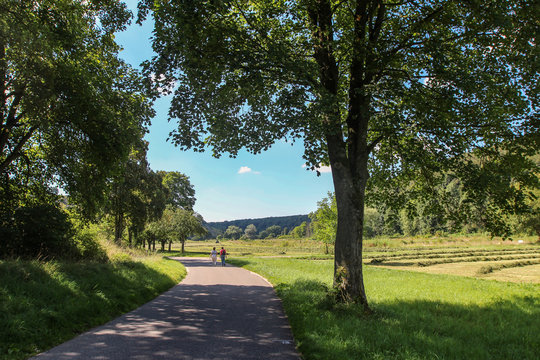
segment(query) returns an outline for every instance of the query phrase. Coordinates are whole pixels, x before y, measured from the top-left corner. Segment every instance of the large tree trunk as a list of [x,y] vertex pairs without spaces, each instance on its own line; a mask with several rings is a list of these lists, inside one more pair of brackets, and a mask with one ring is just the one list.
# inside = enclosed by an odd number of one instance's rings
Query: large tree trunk
[[[325,115],[322,120],[335,189],[338,212],[338,220],[335,249],[334,285],[338,291],[339,301],[361,303],[366,311],[370,312],[363,282],[362,259],[362,238],[364,215],[365,190],[368,178],[368,156],[376,141],[368,145],[368,125],[370,117],[370,97],[366,90],[366,85],[370,85],[378,69],[373,62],[374,55],[370,53],[370,46],[365,46],[366,37],[372,42],[378,37],[381,25],[384,18],[385,5],[381,3],[376,6],[369,6],[367,1],[358,1],[355,11],[354,22],[355,39],[349,79],[349,101],[345,128],[341,114],[342,109],[338,103],[339,69],[334,53],[333,22],[333,9],[330,0],[317,0],[308,7],[308,14],[313,27],[312,36],[314,43],[314,57],[319,67],[321,91],[321,103],[326,105]],[[369,27],[369,38],[366,32]],[[367,24],[376,18],[375,22]]]
[[355,182],[350,174],[348,176],[344,174],[348,169],[333,170],[333,175],[338,213],[338,220],[335,246],[334,267],[334,286],[337,291],[338,299],[343,302],[353,302],[363,304],[365,311],[370,311],[365,291],[363,279],[362,258],[363,225],[364,215],[364,205],[365,183],[366,179],[361,179]]

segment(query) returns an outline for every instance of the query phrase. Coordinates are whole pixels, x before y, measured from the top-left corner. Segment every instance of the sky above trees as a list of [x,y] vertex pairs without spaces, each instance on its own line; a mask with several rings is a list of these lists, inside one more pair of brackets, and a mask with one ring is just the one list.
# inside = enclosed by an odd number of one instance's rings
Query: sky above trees
[[[155,102],[156,115],[145,138],[149,143],[148,159],[152,170],[179,171],[189,176],[196,192],[196,202],[194,210],[202,215],[206,221],[219,221],[249,218],[306,214],[315,210],[317,202],[333,189],[331,175],[328,169],[322,167],[320,176],[306,169],[302,160],[304,149],[302,143],[293,144],[282,142],[276,143],[270,150],[257,155],[252,155],[242,150],[235,160],[223,155],[220,159],[213,158],[211,152],[197,153],[191,151],[183,152],[166,140],[176,124],[167,122],[167,113],[171,97],[164,97]],[[148,19],[141,27],[133,21],[126,31],[117,34],[116,40],[124,49],[119,55],[134,67],[152,56],[150,40],[152,25]],[[126,0],[128,7],[136,14],[136,0]]]

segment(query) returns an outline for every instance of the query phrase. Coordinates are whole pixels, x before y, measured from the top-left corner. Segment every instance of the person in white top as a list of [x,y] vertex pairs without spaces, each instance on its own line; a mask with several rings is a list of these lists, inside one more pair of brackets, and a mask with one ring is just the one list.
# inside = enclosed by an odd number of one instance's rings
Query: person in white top
[[214,247],[211,253],[211,259],[214,266],[216,266],[217,260],[217,256],[218,254],[215,247]]

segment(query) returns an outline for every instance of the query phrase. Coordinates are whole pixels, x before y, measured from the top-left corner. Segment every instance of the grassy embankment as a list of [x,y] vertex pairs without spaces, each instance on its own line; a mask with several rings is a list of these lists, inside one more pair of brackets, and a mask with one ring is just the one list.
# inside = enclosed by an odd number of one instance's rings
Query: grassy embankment
[[290,321],[296,341],[305,359],[474,359],[537,359],[540,346],[540,284],[520,284],[483,280],[447,275],[437,275],[365,266],[365,283],[369,300],[376,314],[366,317],[358,307],[335,305],[327,295],[332,280],[333,264],[331,260],[250,257],[231,259],[234,264],[243,266],[264,276],[272,282],[281,298]]
[[155,255],[147,256],[142,252],[132,252],[128,253],[109,244],[106,249],[111,260],[107,263],[52,261],[47,262],[14,260],[0,262],[0,359],[24,359],[36,353],[46,350],[98,325],[102,324],[147,302],[179,282],[185,275],[185,268],[178,262]]

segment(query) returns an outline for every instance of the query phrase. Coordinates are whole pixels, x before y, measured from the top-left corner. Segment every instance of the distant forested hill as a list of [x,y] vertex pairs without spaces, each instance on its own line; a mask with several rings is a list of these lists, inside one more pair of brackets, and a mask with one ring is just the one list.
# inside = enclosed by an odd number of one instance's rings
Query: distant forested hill
[[228,227],[232,225],[240,227],[243,231],[249,224],[254,224],[258,232],[262,231],[273,225],[277,225],[290,231],[305,221],[310,222],[308,215],[292,215],[294,216],[271,217],[255,219],[246,219],[218,222],[209,222],[204,224],[213,237],[223,233]]

